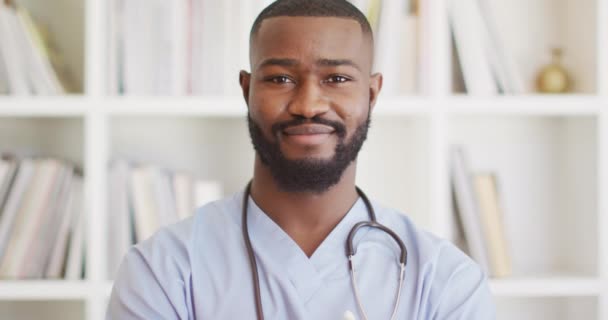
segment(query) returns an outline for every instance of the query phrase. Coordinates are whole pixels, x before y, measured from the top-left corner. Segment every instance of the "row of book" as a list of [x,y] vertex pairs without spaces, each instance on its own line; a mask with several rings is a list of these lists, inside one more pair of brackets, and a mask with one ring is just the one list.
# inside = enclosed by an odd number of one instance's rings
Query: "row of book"
[[[109,92],[135,95],[240,94],[237,80],[239,70],[249,70],[248,40],[250,27],[258,13],[273,0],[109,0]],[[518,94],[525,93],[527,89],[516,62],[504,42],[496,23],[495,10],[489,0],[448,0],[447,7],[459,74],[466,92],[473,95]],[[70,84],[60,67],[59,54],[54,54],[45,34],[23,7],[6,5],[3,1],[0,5],[0,94],[26,95],[33,94],[51,95],[64,93]],[[421,66],[421,48],[419,38],[418,0],[349,0],[366,15],[376,35],[374,70],[384,73],[384,93],[390,95],[415,93],[425,72]]]
[[458,234],[464,249],[482,268],[488,275],[498,278],[512,275],[512,267],[511,254],[506,235],[503,212],[500,200],[497,178],[496,174],[485,172],[475,172],[471,171],[467,155],[463,147],[457,146],[451,150],[451,177],[454,202],[455,206]]
[[420,52],[421,47],[418,40],[418,35],[420,19],[418,13],[418,0],[348,0],[365,14],[372,28],[375,38],[375,46],[373,72],[381,72],[383,76],[383,94],[388,95],[411,94],[421,91],[418,85],[421,81]]
[[496,11],[491,1],[483,0],[447,0],[447,5],[449,21],[455,53],[457,75],[456,84],[462,83],[464,91],[471,95],[490,96],[500,94],[521,94],[529,91],[521,74],[519,67],[502,37],[496,22]]
[[83,181],[80,171],[72,165],[56,159],[48,158],[26,158],[20,159],[6,157],[0,160],[0,278],[9,279],[60,278],[75,280],[84,277],[85,255]]
[[[255,18],[272,0],[110,0],[109,83],[110,93],[134,95],[198,95],[202,94],[223,95],[240,95],[237,79],[240,70],[249,70],[249,32]],[[374,69],[384,74],[384,90],[389,95],[415,92],[417,88],[418,68],[417,40],[418,20],[415,0],[351,0],[353,4],[366,14],[376,34],[376,51]]]
[[66,89],[56,71],[55,66],[59,65],[57,55],[53,54],[44,32],[35,23],[28,11],[20,6],[8,6],[5,1],[0,1],[0,94],[23,95],[55,95],[65,93]]
[[192,175],[181,172],[175,172],[155,165],[130,163],[124,160],[116,160],[111,163],[109,171],[108,192],[108,237],[109,241],[108,254],[108,269],[111,276],[116,272],[124,255],[132,245],[149,237],[161,227],[173,223],[191,216],[197,208],[211,201],[221,198],[222,194],[221,184],[215,181],[197,179]]

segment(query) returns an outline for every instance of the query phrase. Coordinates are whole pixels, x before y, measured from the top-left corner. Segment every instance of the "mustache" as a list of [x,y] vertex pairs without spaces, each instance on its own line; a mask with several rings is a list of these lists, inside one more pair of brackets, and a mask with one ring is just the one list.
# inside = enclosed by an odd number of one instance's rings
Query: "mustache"
[[346,133],[346,129],[345,125],[337,121],[334,121],[318,117],[314,117],[309,119],[303,118],[295,118],[290,120],[278,122],[273,124],[271,128],[273,135],[276,135],[280,132],[290,127],[305,124],[319,124],[329,126],[333,128],[338,137],[343,138]]

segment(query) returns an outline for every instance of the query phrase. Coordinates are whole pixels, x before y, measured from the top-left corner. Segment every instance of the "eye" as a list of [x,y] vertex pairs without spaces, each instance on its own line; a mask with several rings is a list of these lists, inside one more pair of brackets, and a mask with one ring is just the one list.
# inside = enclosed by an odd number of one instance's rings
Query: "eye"
[[326,80],[324,81],[327,83],[344,83],[352,80],[347,77],[340,75],[332,75]]
[[266,79],[266,80],[271,82],[277,84],[294,83],[292,82],[294,81],[287,76],[282,75],[278,76],[273,76]]

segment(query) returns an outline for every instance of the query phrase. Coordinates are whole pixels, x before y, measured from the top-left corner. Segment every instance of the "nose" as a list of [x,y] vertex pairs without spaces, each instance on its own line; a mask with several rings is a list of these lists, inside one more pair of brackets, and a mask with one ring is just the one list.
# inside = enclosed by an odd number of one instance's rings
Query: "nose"
[[303,117],[309,119],[326,113],[330,107],[330,103],[328,98],[324,96],[319,84],[314,81],[302,81],[296,89],[288,106],[288,111],[293,115]]

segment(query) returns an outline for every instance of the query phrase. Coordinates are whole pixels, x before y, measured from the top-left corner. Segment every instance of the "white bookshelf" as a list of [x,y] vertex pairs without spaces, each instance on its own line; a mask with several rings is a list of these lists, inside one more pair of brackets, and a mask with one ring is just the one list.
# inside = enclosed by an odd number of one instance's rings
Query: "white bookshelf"
[[[608,319],[608,207],[608,102],[608,0],[541,0],[491,1],[502,10],[497,23],[508,32],[504,40],[516,50],[517,60],[524,60],[524,74],[529,78],[548,51],[547,47],[556,44],[566,48],[565,64],[577,80],[574,94],[556,96],[536,95],[485,97],[472,97],[452,91],[452,55],[444,0],[430,0],[421,2],[421,47],[429,54],[421,62],[427,70],[420,82],[421,94],[414,96],[381,96],[374,113],[369,139],[360,155],[358,182],[373,198],[404,211],[420,226],[448,238],[453,228],[448,165],[448,148],[453,143],[463,144],[469,153],[474,171],[491,170],[498,173],[514,265],[514,277],[489,281],[501,319]],[[63,20],[62,13],[82,12],[83,17],[54,22],[53,36],[61,39],[76,75],[80,74],[84,94],[55,97],[20,97],[0,96],[0,149],[55,155],[82,165],[84,169],[88,224],[87,241],[87,278],[78,282],[50,281],[0,281],[0,319],[103,319],[112,283],[106,269],[107,251],[106,181],[108,160],[118,157],[149,161],[222,181],[227,194],[241,189],[252,174],[253,155],[245,122],[245,103],[237,96],[159,97],[119,97],[106,94],[106,0],[61,0],[60,11],[49,11],[46,1],[25,1],[33,13],[44,12],[48,21]],[[79,27],[78,22],[86,26],[82,39],[70,32]],[[517,22],[509,21],[511,16],[522,17]]]

